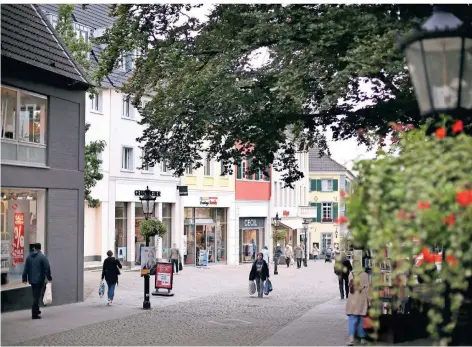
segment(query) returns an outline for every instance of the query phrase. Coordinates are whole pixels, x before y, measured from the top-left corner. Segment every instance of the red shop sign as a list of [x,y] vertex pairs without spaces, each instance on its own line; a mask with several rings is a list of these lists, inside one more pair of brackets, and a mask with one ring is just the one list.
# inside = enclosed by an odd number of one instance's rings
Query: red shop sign
[[155,288],[158,289],[167,289],[171,290],[173,286],[173,273],[172,264],[168,263],[157,263],[156,269],[155,282]]
[[12,246],[12,263],[15,267],[17,263],[18,264],[24,263],[24,213],[14,213],[14,234]]

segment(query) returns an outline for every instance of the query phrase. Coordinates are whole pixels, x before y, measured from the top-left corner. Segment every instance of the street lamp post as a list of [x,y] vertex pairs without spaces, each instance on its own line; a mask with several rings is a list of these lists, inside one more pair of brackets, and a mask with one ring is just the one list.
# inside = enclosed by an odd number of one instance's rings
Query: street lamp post
[[310,220],[308,219],[304,219],[303,223],[304,233],[304,266],[307,267],[307,246],[307,237],[308,225],[310,224]]
[[[462,120],[468,123],[472,120],[472,29],[470,22],[463,22],[453,14],[446,10],[446,6],[434,6],[433,14],[417,31],[403,39],[399,46],[405,53],[421,116],[437,116],[441,113],[452,116],[457,120]],[[443,327],[451,321],[451,302],[450,298],[451,286],[447,280],[445,284],[444,296]],[[462,325],[461,330],[466,331],[472,319],[470,313],[472,304],[465,304],[461,307],[467,318],[460,321],[458,326]],[[447,245],[443,245],[442,255],[445,260]],[[453,338],[453,345],[461,344]],[[442,329],[440,335],[446,335]],[[454,337],[459,334],[450,334]]]
[[[276,255],[277,247],[276,249],[276,244],[277,243],[273,242],[274,246],[273,248],[274,254],[273,252],[274,266],[274,275],[277,274],[278,274],[278,263],[279,259]],[[275,225],[275,229],[277,232],[280,224],[280,220],[281,220],[277,212],[276,215],[273,219],[274,227]]]
[[433,14],[418,30],[404,38],[400,43],[400,47],[405,53],[421,116],[436,116],[442,113],[453,115],[458,119],[463,118],[470,119],[472,106],[472,31],[470,23],[465,23],[451,13],[447,11],[444,6],[435,6]]
[[[140,199],[142,205],[144,216],[146,220],[154,214],[155,208],[154,209],[157,194],[153,194],[158,192],[151,191],[148,186],[145,191],[141,191],[142,196],[138,198]],[[150,274],[144,274],[144,294],[143,309],[151,309],[151,304],[149,299],[150,297]],[[149,241],[149,236],[146,236],[145,243],[146,241],[146,247],[149,247],[150,239]]]

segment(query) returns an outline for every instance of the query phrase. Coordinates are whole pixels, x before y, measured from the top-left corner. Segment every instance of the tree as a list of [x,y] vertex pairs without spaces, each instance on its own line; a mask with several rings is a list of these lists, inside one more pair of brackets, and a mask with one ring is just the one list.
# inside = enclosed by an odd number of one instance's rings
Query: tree
[[[87,73],[90,69],[90,63],[88,59],[88,54],[92,48],[91,44],[87,42],[81,37],[77,37],[72,20],[72,15],[75,5],[71,4],[60,4],[58,11],[58,21],[56,29],[61,37],[64,41],[76,62],[82,66]],[[100,165],[102,161],[98,158],[100,153],[102,153],[107,143],[102,140],[88,142],[85,147],[84,189],[85,200],[87,200],[89,208],[97,208],[100,204],[98,199],[94,199],[91,195],[91,190],[103,176],[99,170]],[[91,124],[85,123],[85,133],[89,130]]]
[[[266,4],[214,5],[206,21],[202,22],[189,11],[202,5],[137,4],[112,6],[113,25],[99,41],[107,45],[100,57],[100,68],[95,76],[99,82],[116,67],[119,56],[139,49],[135,71],[123,88],[124,92],[133,96],[133,104],[143,113],[142,124],[147,127],[138,141],[144,144],[144,161],[150,165],[164,159],[177,176],[183,174],[186,167],[198,168],[203,157],[210,156],[223,162],[226,172],[232,172],[232,166],[250,153],[255,159],[249,172],[268,167],[273,162],[276,170],[285,172],[283,178],[288,186],[303,176],[294,158],[296,152],[306,150],[316,144],[322,153],[328,151],[325,131],[330,128],[336,141],[355,137],[361,143],[372,145],[370,132],[381,138],[390,134],[389,122],[399,122],[416,126],[422,123],[402,53],[396,49],[396,33],[403,34],[430,15],[432,10],[431,5],[270,5]],[[471,21],[471,11],[467,5],[454,5],[450,8],[465,20]],[[250,58],[262,51],[269,60],[264,66],[253,66]],[[142,110],[140,100],[144,94],[153,95],[153,100]],[[369,82],[372,88],[371,93],[363,89],[363,82]]]

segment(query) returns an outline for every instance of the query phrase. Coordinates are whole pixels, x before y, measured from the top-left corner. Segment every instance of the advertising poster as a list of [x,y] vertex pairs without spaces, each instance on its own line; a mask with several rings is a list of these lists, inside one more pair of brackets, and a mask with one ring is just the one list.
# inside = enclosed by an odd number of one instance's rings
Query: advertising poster
[[141,247],[141,255],[140,259],[141,269],[141,274],[144,275],[149,274],[151,269],[152,269],[155,264],[155,251],[154,247],[147,247],[143,246],[145,247]]
[[120,259],[126,259],[126,249],[127,251],[126,247],[118,247],[118,251],[117,258]]
[[199,258],[199,266],[207,266],[208,264],[208,255],[206,251],[200,251]]
[[173,277],[172,264],[168,263],[157,263],[155,281],[155,288],[158,289],[172,289],[173,281]]
[[14,232],[12,246],[12,265],[20,264],[24,263],[24,230],[25,232],[24,225],[24,213],[14,213]]

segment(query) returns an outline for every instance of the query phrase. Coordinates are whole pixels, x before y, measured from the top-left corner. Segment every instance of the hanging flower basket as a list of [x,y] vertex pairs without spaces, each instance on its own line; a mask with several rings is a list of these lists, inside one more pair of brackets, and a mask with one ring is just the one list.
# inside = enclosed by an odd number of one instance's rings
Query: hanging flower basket
[[140,223],[140,232],[142,236],[147,237],[151,237],[156,236],[161,237],[165,235],[167,231],[166,227],[160,220],[156,219],[150,219],[146,220],[142,220]]

